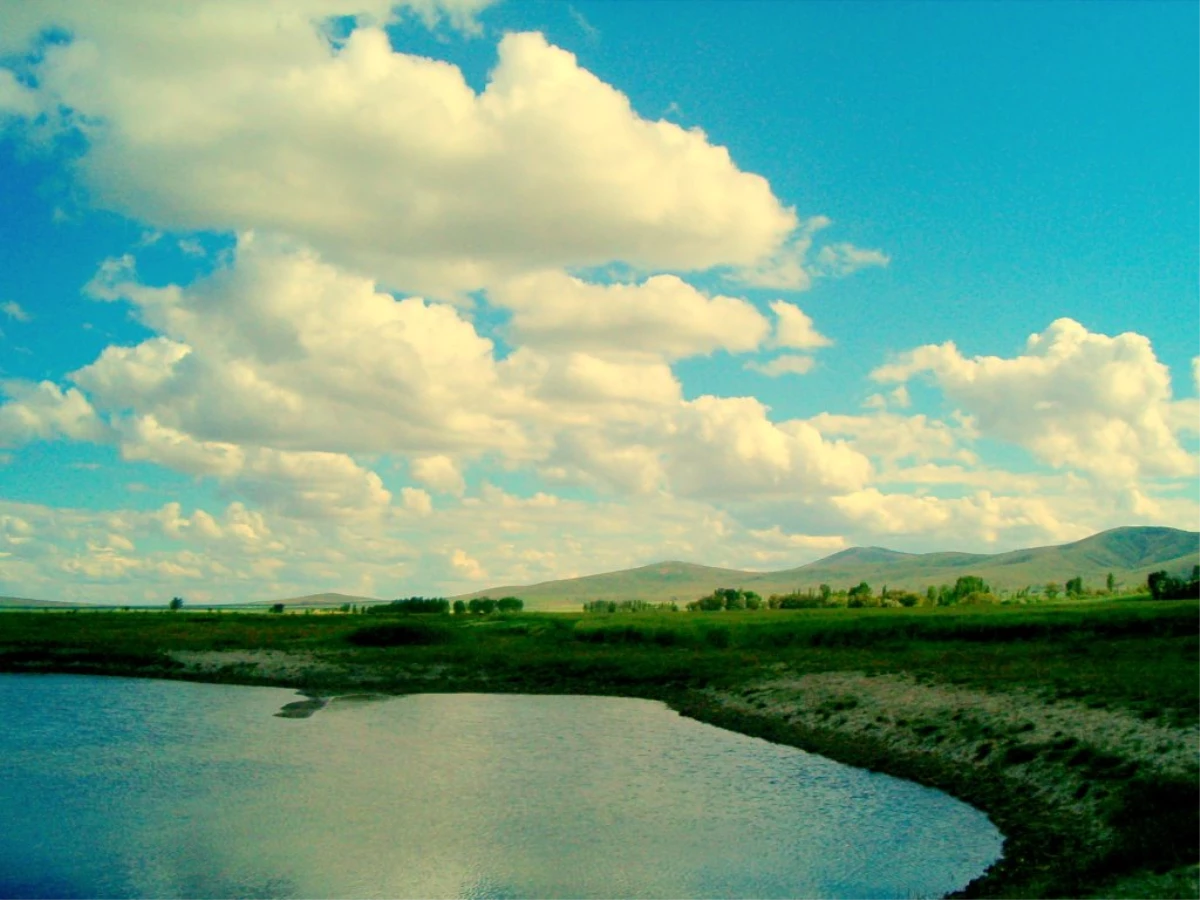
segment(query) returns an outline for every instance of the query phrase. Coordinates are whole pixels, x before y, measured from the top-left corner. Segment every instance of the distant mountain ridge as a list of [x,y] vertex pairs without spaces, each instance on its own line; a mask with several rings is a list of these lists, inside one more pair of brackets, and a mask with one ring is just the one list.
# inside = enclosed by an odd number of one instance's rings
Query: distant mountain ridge
[[0,596],[0,609],[7,608],[11,609],[32,608],[66,608],[75,605],[68,602],[42,600],[4,596]]
[[[920,590],[929,585],[952,584],[961,575],[978,575],[996,590],[1011,590],[1081,577],[1087,587],[1102,587],[1109,572],[1123,585],[1143,584],[1148,574],[1162,569],[1173,575],[1186,575],[1200,560],[1200,533],[1165,527],[1118,527],[1069,544],[1029,548],[996,554],[978,554],[949,551],[914,554],[877,547],[852,547],[802,566],[775,572],[757,572],[707,566],[672,560],[619,571],[525,585],[503,585],[461,595],[455,598],[518,596],[526,602],[526,609],[578,609],[582,602],[595,599],[687,602],[720,587],[737,587],[756,591],[764,596],[817,587],[824,582],[839,590],[866,581],[876,590],[887,587]],[[289,598],[238,603],[188,604],[190,608],[223,607],[259,608],[280,602],[291,608],[335,608],[347,603],[360,606],[388,602],[375,598],[327,592]],[[0,596],[0,609],[119,606],[115,604],[80,603]]]
[[1110,571],[1121,585],[1141,584],[1152,571],[1165,570],[1172,574],[1186,573],[1200,561],[1200,533],[1171,528],[1134,526],[1112,529],[1069,544],[1029,548],[995,554],[979,554],[945,551],[921,554],[905,553],[878,547],[849,548],[803,566],[775,572],[758,572],[717,568],[672,561],[625,570],[527,585],[505,585],[462,595],[463,599],[485,595],[496,597],[511,595],[523,598],[530,609],[564,608],[599,599],[686,602],[720,587],[740,587],[765,595],[816,588],[823,583],[842,589],[866,580],[873,588],[888,587],[922,591],[927,585],[952,584],[962,575],[978,575],[995,590],[1014,590],[1082,576],[1085,586],[1102,587]]

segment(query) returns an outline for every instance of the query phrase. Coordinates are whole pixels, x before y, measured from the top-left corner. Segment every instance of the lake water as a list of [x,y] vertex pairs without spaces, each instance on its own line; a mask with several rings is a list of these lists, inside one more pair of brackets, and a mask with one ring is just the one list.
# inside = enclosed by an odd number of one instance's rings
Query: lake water
[[307,719],[273,715],[298,696],[289,690],[98,677],[0,675],[0,897],[934,897],[963,886],[999,856],[1002,837],[982,813],[940,792],[683,718],[658,702],[605,697],[454,694],[336,700]]

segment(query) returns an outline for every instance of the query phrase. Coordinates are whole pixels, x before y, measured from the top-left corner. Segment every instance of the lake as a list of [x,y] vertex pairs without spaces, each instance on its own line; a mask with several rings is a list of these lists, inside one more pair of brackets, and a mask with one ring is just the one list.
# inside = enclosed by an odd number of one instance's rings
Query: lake
[[963,886],[1000,856],[1002,836],[983,813],[940,792],[683,718],[659,702],[612,697],[455,694],[336,698],[306,719],[275,715],[299,696],[285,689],[62,675],[1,675],[0,688],[0,897],[46,897],[934,897]]

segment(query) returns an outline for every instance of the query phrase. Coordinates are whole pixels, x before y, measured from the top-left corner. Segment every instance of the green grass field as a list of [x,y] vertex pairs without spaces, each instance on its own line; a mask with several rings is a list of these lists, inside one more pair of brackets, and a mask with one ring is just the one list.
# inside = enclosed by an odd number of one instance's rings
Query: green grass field
[[[945,608],[772,610],[701,613],[558,614],[536,613],[483,617],[425,616],[387,617],[341,614],[297,615],[134,612],[4,613],[0,620],[0,666],[10,668],[21,660],[48,656],[79,661],[159,660],[169,651],[264,649],[303,651],[372,666],[385,678],[414,666],[445,666],[469,681],[477,676],[527,689],[542,689],[585,677],[598,690],[616,690],[630,685],[680,687],[735,684],[767,665],[782,663],[795,672],[846,670],[908,673],[917,677],[988,687],[1032,687],[1050,698],[1071,698],[1195,722],[1200,704],[1200,643],[1195,602],[1133,600],[1030,606],[982,606]],[[411,632],[373,641],[361,638],[399,625]]]

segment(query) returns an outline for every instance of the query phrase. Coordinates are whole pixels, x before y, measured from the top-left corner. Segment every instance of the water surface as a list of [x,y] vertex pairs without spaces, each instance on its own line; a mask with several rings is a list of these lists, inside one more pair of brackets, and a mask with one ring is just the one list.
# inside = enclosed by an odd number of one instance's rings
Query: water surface
[[37,897],[933,897],[961,887],[998,857],[1002,838],[984,814],[940,792],[686,719],[656,701],[600,697],[455,694],[335,700],[305,719],[273,715],[299,696],[283,689],[92,677],[3,675],[0,686],[0,896]]

